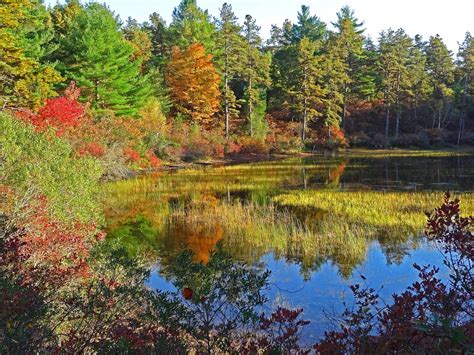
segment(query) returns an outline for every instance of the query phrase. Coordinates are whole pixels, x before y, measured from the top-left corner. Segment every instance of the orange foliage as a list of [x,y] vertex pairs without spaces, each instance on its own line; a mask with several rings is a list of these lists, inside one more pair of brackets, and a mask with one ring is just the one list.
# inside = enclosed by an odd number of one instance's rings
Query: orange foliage
[[193,120],[209,124],[213,115],[218,111],[220,93],[219,88],[220,78],[211,60],[212,56],[205,53],[204,45],[198,43],[194,43],[182,52],[177,46],[172,49],[171,60],[168,66],[167,75],[167,82],[172,92],[172,98],[178,111],[192,118]]

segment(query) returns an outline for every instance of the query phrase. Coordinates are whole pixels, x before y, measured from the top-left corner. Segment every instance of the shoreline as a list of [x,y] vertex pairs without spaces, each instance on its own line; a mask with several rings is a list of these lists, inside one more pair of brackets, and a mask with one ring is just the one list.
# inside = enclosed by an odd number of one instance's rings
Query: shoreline
[[282,154],[247,154],[243,155],[239,154],[234,155],[221,159],[198,160],[191,162],[165,162],[160,167],[149,169],[129,170],[125,177],[113,177],[105,175],[102,180],[105,181],[115,181],[124,180],[151,173],[172,171],[186,169],[209,167],[230,166],[234,165],[276,161],[294,158],[323,157],[331,156],[336,157],[383,158],[433,157],[434,158],[466,156],[474,155],[474,147],[459,147],[461,148],[416,149],[391,148],[387,149],[351,148],[342,150],[305,152]]

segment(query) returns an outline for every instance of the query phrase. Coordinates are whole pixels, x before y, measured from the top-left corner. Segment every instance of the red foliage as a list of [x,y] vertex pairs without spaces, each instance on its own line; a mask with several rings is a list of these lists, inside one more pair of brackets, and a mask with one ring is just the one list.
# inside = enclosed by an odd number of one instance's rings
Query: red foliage
[[99,143],[95,142],[88,142],[90,143],[85,143],[83,147],[82,147],[78,150],[78,154],[82,156],[86,155],[90,155],[94,157],[101,157],[105,154],[105,150],[103,146]]
[[193,290],[190,288],[187,287],[182,290],[182,295],[185,300],[191,300],[193,296]]
[[229,141],[226,146],[226,153],[229,154],[236,154],[240,153],[241,147],[241,145],[236,142],[230,141]]
[[81,119],[85,114],[85,107],[78,102],[79,91],[72,82],[65,92],[64,96],[47,99],[44,106],[39,109],[37,115],[26,111],[19,114],[19,117],[32,124],[40,131],[50,128],[50,127],[55,128],[58,136],[62,135],[65,129],[71,127],[76,127],[81,123]]
[[68,226],[50,217],[47,211],[47,199],[41,196],[33,205],[27,207],[35,211],[24,224],[24,231],[22,237],[22,253],[26,255],[37,264],[43,265],[60,274],[87,276],[89,269],[86,260],[93,245],[96,241],[104,238],[104,233],[97,233],[96,226],[92,224],[88,225],[77,222],[72,226]]
[[140,154],[135,150],[131,148],[125,148],[123,151],[124,156],[125,156],[128,161],[133,163],[138,162],[141,158]]
[[225,150],[223,145],[219,143],[216,143],[212,145],[213,155],[215,158],[224,158]]
[[160,166],[161,165],[161,161],[155,154],[151,149],[149,152],[148,150],[147,156],[149,163],[150,166],[154,168],[156,168]]

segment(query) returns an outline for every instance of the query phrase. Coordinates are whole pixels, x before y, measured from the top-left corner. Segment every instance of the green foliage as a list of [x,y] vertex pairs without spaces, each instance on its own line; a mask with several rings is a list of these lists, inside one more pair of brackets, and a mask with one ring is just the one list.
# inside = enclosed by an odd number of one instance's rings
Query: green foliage
[[430,81],[432,93],[432,99],[434,102],[433,108],[438,117],[437,122],[437,127],[441,128],[448,116],[449,105],[448,104],[453,92],[452,86],[454,79],[454,69],[455,69],[451,53],[448,49],[439,35],[433,37],[431,37],[426,47],[426,66],[427,70],[430,75]]
[[54,48],[51,42],[53,35],[53,30],[50,16],[43,4],[39,1],[33,0],[5,0],[0,5],[0,64],[0,106],[7,107],[13,107],[24,106],[37,109],[45,98],[56,95],[53,86],[61,81],[61,77],[51,64],[47,62],[46,58]]
[[231,5],[224,3],[220,11],[220,18],[216,20],[217,32],[217,42],[216,40],[217,49],[216,62],[222,78],[222,104],[224,113],[225,127],[225,134],[227,139],[229,135],[229,123],[230,117],[238,116],[239,112],[238,110],[239,106],[234,92],[231,87],[231,83],[240,73],[242,69],[241,57],[244,53],[244,41],[240,34],[242,29],[237,22],[237,18],[233,12]]
[[208,14],[207,10],[203,10],[197,6],[196,0],[182,0],[178,6],[174,9],[172,18],[173,18],[168,30],[171,43],[182,48],[186,48],[195,43],[201,43],[205,48],[207,53],[213,53],[216,46],[215,42],[216,30],[214,25],[211,21],[210,15]]
[[260,28],[251,16],[247,14],[243,28],[243,35],[245,39],[244,54],[241,60],[243,61],[242,78],[245,83],[245,93],[244,95],[246,114],[250,130],[250,135],[253,136],[254,132],[253,122],[260,119],[255,119],[255,108],[259,101],[260,92],[271,84],[269,75],[271,58],[265,55],[261,52],[261,48],[262,41],[259,35]]
[[31,202],[34,196],[45,196],[50,203],[52,215],[65,222],[80,221],[85,222],[100,221],[101,209],[98,203],[98,181],[102,174],[102,169],[94,159],[88,157],[78,158],[70,146],[64,141],[56,137],[53,132],[39,133],[35,132],[34,128],[5,113],[0,113],[0,129],[2,133],[0,140],[1,181],[11,186],[18,195],[16,213],[22,213],[21,209]]
[[97,3],[92,3],[82,8],[80,12],[74,17],[67,27],[67,35],[60,39],[61,50],[58,67],[63,75],[69,79],[75,80],[82,90],[81,95],[82,99],[91,102],[92,107],[97,110],[111,109],[118,115],[136,115],[138,110],[142,107],[151,92],[147,77],[140,74],[141,60],[130,61],[135,51],[133,47],[123,37],[117,20],[107,8]]

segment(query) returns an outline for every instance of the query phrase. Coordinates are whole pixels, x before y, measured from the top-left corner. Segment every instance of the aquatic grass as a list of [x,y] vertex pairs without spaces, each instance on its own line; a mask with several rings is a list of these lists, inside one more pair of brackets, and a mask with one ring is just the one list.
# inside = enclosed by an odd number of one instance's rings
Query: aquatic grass
[[[328,213],[328,220],[334,222],[333,227],[336,230],[340,228],[346,228],[347,223],[351,223],[351,229],[358,228],[371,231],[372,236],[379,234],[381,237],[393,239],[407,233],[418,234],[422,232],[426,219],[425,212],[430,211],[438,204],[442,196],[439,192],[405,192],[363,191],[319,190],[308,190],[304,191],[297,191],[279,195],[273,198],[274,203],[287,207],[296,207],[315,208]],[[474,211],[474,193],[460,193],[456,195],[463,201],[464,213],[471,215]]]
[[459,149],[459,148],[436,150],[410,149],[371,149],[355,148],[353,149],[349,149],[341,152],[335,153],[337,155],[351,157],[369,158],[408,157],[447,157],[470,156],[474,155],[474,149],[470,148],[465,148]]
[[[279,208],[273,204],[261,206],[251,202],[246,203],[238,201],[231,203],[217,201],[208,204],[204,203],[175,210],[170,216],[170,223],[185,225],[189,230],[207,228],[210,234],[215,230],[225,229],[224,243],[233,256],[248,262],[257,262],[265,253],[272,252],[279,257],[299,262],[304,269],[312,269],[318,260],[331,260],[339,266],[342,274],[348,276],[353,268],[364,260],[368,247],[368,240],[353,233],[347,233],[347,228],[341,233],[334,231],[331,225],[322,223],[320,230],[314,230],[308,227],[288,210]],[[362,232],[361,236],[367,234]]]

